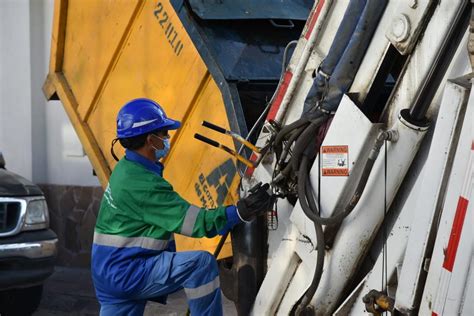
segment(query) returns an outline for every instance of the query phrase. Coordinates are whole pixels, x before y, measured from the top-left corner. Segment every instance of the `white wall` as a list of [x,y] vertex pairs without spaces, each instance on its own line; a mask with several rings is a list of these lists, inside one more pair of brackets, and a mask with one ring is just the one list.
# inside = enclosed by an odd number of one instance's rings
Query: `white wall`
[[56,101],[46,102],[41,89],[48,70],[54,0],[0,0],[0,149],[3,153],[7,164],[7,168],[37,183],[68,185],[95,186],[99,185],[98,179],[92,175],[92,168],[70,123],[60,102]]
[[32,179],[32,144],[31,135],[32,131],[31,116],[31,80],[30,57],[29,16],[29,2],[24,0],[5,0],[0,2],[0,110],[0,149],[3,153],[9,169],[17,171],[27,178]]
[[92,174],[93,170],[88,158],[84,153],[82,146],[60,102],[58,101],[51,101],[47,103],[46,120],[48,125],[46,137],[47,141],[46,154],[47,152],[47,183],[54,184],[72,185],[93,186],[100,186],[98,178]]

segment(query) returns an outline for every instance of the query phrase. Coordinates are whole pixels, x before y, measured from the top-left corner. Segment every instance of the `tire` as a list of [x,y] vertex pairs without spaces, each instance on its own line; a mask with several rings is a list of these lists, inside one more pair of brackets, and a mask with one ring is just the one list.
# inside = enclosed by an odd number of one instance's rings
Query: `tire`
[[0,291],[0,316],[28,316],[32,314],[38,307],[41,301],[43,286],[39,285],[34,287],[14,289],[4,291]]

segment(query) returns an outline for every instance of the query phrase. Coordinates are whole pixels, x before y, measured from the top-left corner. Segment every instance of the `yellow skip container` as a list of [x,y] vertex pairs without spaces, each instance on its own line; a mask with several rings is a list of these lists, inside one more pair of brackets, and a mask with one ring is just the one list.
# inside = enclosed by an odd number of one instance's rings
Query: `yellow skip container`
[[[110,153],[110,145],[115,136],[115,118],[120,107],[132,98],[145,97],[155,100],[163,106],[169,116],[182,121],[182,128],[172,134],[172,149],[165,161],[165,177],[184,198],[192,203],[210,208],[236,202],[239,177],[235,159],[224,152],[198,141],[193,136],[197,131],[226,146],[238,150],[230,137],[201,127],[202,121],[207,121],[245,136],[271,97],[280,77],[282,55],[286,42],[298,37],[309,9],[301,7],[291,10],[291,14],[300,16],[288,18],[296,23],[292,29],[277,23],[270,24],[266,14],[254,8],[250,17],[237,7],[239,2],[223,2],[228,8],[209,6],[198,1],[102,0],[56,0],[55,4],[49,73],[43,87],[47,99],[60,99],[82,143],[102,186],[106,186],[115,162]],[[178,250],[207,250],[213,253],[219,239],[194,239],[176,235]],[[220,259],[232,255],[229,239],[220,254]],[[116,146],[116,152],[120,158],[124,153],[120,146]],[[279,19],[290,13],[280,8]]]

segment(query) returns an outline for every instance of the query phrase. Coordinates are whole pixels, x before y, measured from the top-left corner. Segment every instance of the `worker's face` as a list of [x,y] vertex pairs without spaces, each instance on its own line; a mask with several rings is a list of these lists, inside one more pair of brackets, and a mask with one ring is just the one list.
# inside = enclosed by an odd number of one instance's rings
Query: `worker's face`
[[164,148],[165,147],[164,144],[163,140],[171,137],[170,136],[168,132],[169,131],[160,131],[154,134],[150,134],[147,139],[151,149],[153,150],[157,149],[160,150]]

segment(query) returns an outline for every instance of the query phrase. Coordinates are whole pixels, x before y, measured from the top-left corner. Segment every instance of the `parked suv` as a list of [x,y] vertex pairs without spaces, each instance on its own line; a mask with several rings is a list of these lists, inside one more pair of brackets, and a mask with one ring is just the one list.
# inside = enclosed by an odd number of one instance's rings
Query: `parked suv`
[[56,234],[49,227],[49,215],[45,198],[39,187],[27,180],[5,169],[5,160],[0,152],[0,316],[17,315],[30,315],[37,309],[41,299],[43,282],[53,273],[58,241]]

